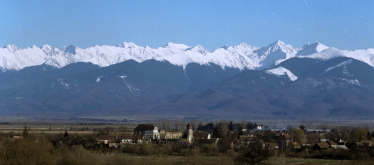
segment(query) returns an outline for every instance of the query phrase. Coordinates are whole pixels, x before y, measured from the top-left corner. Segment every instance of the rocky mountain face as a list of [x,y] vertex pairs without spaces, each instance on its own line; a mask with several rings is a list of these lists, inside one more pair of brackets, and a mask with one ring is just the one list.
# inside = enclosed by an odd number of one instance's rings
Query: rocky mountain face
[[196,116],[200,118],[233,118],[237,119],[254,118],[321,118],[374,117],[374,67],[374,49],[349,51],[330,48],[317,42],[296,48],[279,41],[265,47],[255,47],[243,43],[237,46],[225,46],[212,52],[199,45],[192,47],[181,44],[168,43],[165,47],[155,48],[141,47],[131,43],[122,43],[116,46],[96,46],[85,49],[69,46],[58,49],[45,45],[41,48],[35,47],[20,49],[13,45],[0,48],[0,69],[0,114],[44,114],[63,113],[71,116],[80,115],[101,115],[105,114],[126,115],[152,114]]

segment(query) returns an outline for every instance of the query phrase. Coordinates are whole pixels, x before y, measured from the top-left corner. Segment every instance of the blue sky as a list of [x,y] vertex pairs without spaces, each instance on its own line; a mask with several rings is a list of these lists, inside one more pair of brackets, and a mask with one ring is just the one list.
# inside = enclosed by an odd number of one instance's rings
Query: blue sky
[[82,48],[98,45],[116,45],[122,42],[132,42],[141,46],[149,46],[154,48],[166,45],[167,42],[182,43],[191,46],[199,44],[211,50],[218,48],[224,45],[237,45],[243,42],[256,46],[266,46],[278,40],[294,46],[302,46],[307,43],[318,41],[328,46],[350,50],[374,47],[374,1],[370,0],[351,1],[317,0],[290,0],[284,1],[274,0],[270,1],[262,0],[255,1],[245,0],[209,1],[199,0],[193,1],[188,0],[184,1],[170,0],[161,1],[143,0],[136,1],[114,0],[108,1],[82,0],[78,1],[38,0],[34,1],[0,0],[0,46],[14,44],[21,48],[35,45],[39,47],[46,44],[59,48],[68,45],[75,45]]

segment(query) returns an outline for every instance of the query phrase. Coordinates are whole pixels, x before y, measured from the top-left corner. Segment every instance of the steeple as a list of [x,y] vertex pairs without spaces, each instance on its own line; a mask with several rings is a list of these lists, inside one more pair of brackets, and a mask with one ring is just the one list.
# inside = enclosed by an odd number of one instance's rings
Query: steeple
[[190,144],[192,142],[193,138],[193,132],[192,125],[189,123],[188,122],[187,129],[187,140]]

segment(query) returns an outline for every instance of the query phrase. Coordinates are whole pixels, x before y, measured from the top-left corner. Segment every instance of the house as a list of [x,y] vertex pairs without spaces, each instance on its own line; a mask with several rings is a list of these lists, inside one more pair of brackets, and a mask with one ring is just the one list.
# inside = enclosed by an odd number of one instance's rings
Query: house
[[211,139],[211,134],[209,133],[203,132],[199,133],[195,132],[193,134],[194,139]]
[[347,145],[346,146],[350,149],[359,148],[363,148],[364,146],[365,145],[361,142],[349,142],[345,144]]
[[163,139],[181,139],[183,134],[182,133],[181,131],[165,131],[165,133]]
[[240,136],[238,140],[243,146],[248,146],[264,148],[267,146],[266,142],[265,142],[262,140],[258,138],[260,137],[256,136]]
[[355,146],[362,147],[364,146],[364,144],[360,142],[356,142],[355,145]]
[[337,140],[338,144],[345,144],[347,142],[344,140],[339,138],[338,140],[337,138],[338,142]]
[[330,132],[330,130],[328,129],[304,129],[305,132],[321,133],[324,132]]
[[240,146],[241,143],[240,142],[238,139],[233,139],[235,140],[230,140],[231,144],[230,142],[230,149],[234,149],[234,147],[236,147]]
[[105,144],[109,144],[109,139],[115,139],[118,137],[112,136],[98,136],[100,137],[96,137],[96,139],[99,145],[101,143]]
[[120,146],[121,140],[117,139],[109,139],[108,141],[109,147],[119,148],[118,147]]
[[361,147],[362,147],[364,146],[365,145],[360,142],[356,142],[356,146]]
[[145,139],[160,139],[160,134],[157,127],[155,125],[151,124],[139,124],[134,130],[134,136],[141,136]]
[[343,144],[339,144],[331,140],[327,142],[331,147],[332,148],[338,150],[348,150],[348,147]]
[[331,145],[332,148],[338,150],[349,150],[347,146],[343,145]]
[[323,142],[319,143],[318,143],[314,145],[312,149],[315,151],[322,151],[330,147],[331,146],[327,143]]
[[121,143],[124,144],[133,144],[134,142],[133,143],[134,139],[134,136],[121,136]]
[[279,149],[279,147],[277,143],[269,143],[268,146],[269,149]]
[[23,139],[23,136],[13,136],[13,139]]
[[283,135],[284,136],[280,135],[282,136],[274,136],[271,138],[275,141],[274,142],[280,145],[280,147],[286,146],[287,144],[287,138]]
[[141,138],[136,136],[121,136],[121,144],[141,144],[142,142]]
[[373,141],[365,140],[360,142],[364,145],[362,146],[369,147],[374,146],[372,142]]
[[300,149],[300,146],[298,142],[291,142],[290,144],[292,148],[296,149]]
[[311,144],[303,144],[303,146],[298,150],[299,152],[312,153],[310,152],[314,149],[311,148],[315,145]]
[[331,140],[330,139],[327,143],[332,147],[336,145],[338,145],[338,144]]
[[267,130],[267,127],[265,126],[258,126],[253,130],[256,132],[263,131]]
[[258,137],[254,136],[241,136],[240,135],[239,140],[242,144],[249,144],[255,142],[259,140]]
[[326,142],[330,141],[330,139],[320,139],[320,142]]
[[271,131],[278,132],[285,132],[287,130],[283,128],[272,128],[274,129],[270,129]]

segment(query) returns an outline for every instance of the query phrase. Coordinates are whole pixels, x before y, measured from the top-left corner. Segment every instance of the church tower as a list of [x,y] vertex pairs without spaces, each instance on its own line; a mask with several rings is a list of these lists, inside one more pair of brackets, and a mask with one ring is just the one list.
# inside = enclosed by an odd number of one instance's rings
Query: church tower
[[188,122],[187,129],[187,140],[190,144],[191,143],[193,138],[193,134],[192,125],[189,123]]

